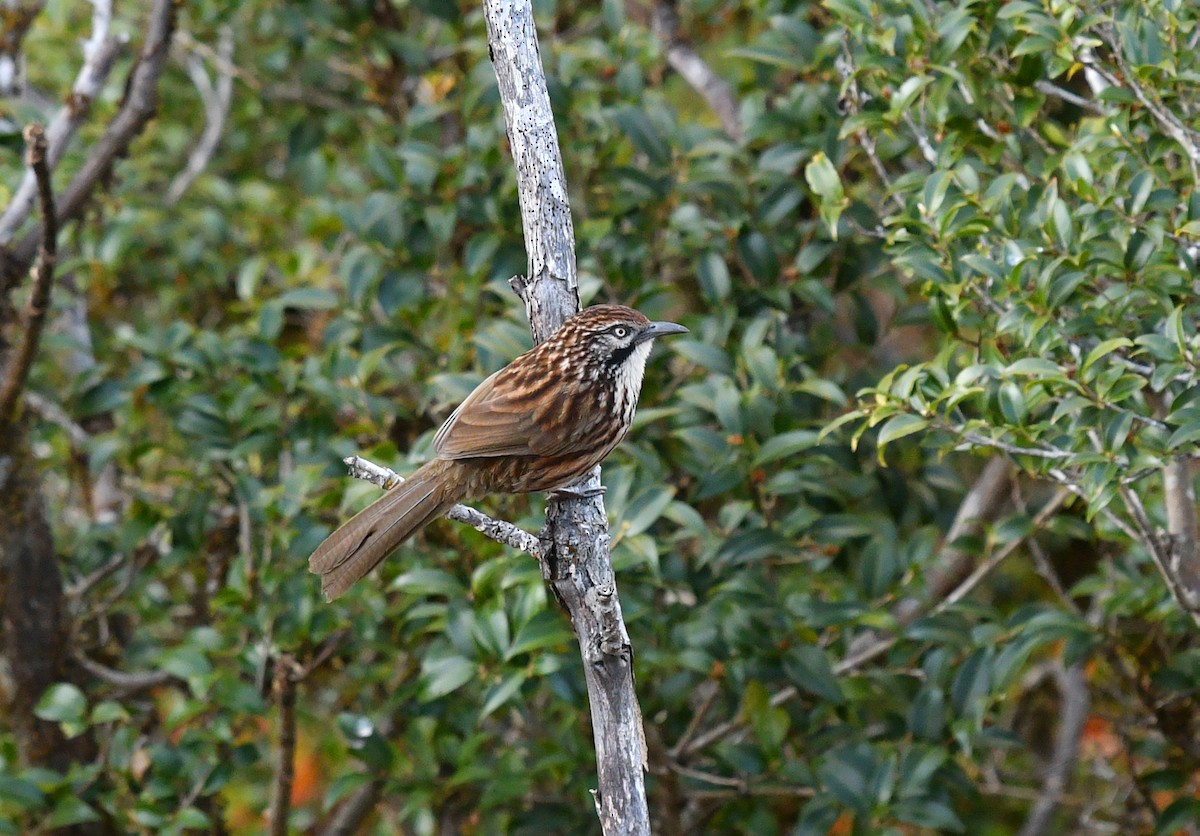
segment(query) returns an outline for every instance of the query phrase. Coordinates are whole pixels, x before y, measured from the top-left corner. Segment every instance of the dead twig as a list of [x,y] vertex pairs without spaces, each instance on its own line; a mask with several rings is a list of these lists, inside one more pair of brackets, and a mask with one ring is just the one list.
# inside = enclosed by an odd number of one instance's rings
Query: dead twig
[[[157,85],[165,64],[174,28],[177,3],[173,0],[154,0],[148,16],[142,48],[126,85],[126,93],[120,108],[101,137],[91,147],[87,156],[57,203],[57,222],[59,226],[78,217],[95,189],[108,173],[116,159],[125,153],[133,139],[139,135],[157,110]],[[12,249],[3,270],[5,280],[24,271],[34,259],[42,233],[36,228],[30,230]]]
[[103,682],[126,691],[140,691],[164,685],[177,679],[173,674],[163,670],[138,671],[134,672],[116,670],[89,658],[81,653],[77,653],[74,658],[82,668]]
[[375,778],[355,791],[337,810],[324,831],[324,836],[352,836],[360,831],[362,825],[380,799],[384,782],[382,778]]
[[[444,515],[448,518],[471,526],[489,538],[529,554],[541,561],[543,556],[541,543],[536,536],[505,521],[495,519],[469,506],[457,504]],[[368,481],[386,490],[401,483],[404,479],[389,469],[375,464],[358,456],[350,456],[344,460],[352,477]]]
[[725,133],[736,142],[741,142],[745,134],[736,99],[728,83],[717,74],[681,33],[680,21],[675,0],[658,0],[654,4],[652,14],[652,30],[665,46],[667,62],[704,100],[719,120]]
[[165,205],[169,207],[177,203],[208,165],[218,146],[228,118],[232,100],[234,74],[231,70],[234,47],[233,31],[229,25],[223,25],[219,31],[213,66],[216,83],[212,81],[199,55],[195,51],[188,54],[185,64],[189,77],[199,92],[205,115],[205,126],[184,167],[172,181],[167,191]]
[[[92,0],[93,11],[91,36],[82,45],[84,61],[73,85],[69,98],[49,123],[46,133],[47,148],[45,154],[48,170],[53,171],[63,156],[71,139],[88,115],[91,103],[100,93],[122,45],[120,39],[110,33],[112,14],[111,0]],[[0,246],[8,245],[32,212],[39,188],[34,171],[27,173],[0,218]]]
[[1077,663],[1067,669],[1056,663],[1052,670],[1060,696],[1059,722],[1056,730],[1052,755],[1044,776],[1042,787],[1018,836],[1038,836],[1049,831],[1052,817],[1067,789],[1071,771],[1077,759],[1080,742],[1089,711],[1091,702],[1082,663]]
[[36,180],[41,215],[43,219],[41,239],[36,262],[33,268],[33,285],[25,312],[23,328],[19,341],[8,358],[3,375],[0,379],[0,428],[7,426],[12,420],[17,400],[23,388],[33,359],[36,353],[50,300],[56,256],[57,227],[54,200],[46,156],[47,142],[43,126],[35,123],[27,126],[24,133],[27,146],[27,161]]

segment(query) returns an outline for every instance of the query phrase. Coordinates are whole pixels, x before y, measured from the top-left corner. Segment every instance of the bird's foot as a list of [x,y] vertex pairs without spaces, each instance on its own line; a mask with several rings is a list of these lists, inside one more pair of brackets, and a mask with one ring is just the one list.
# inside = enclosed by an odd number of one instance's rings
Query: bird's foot
[[602,485],[597,487],[581,488],[565,487],[554,489],[549,492],[549,496],[554,499],[589,499],[605,495],[607,488]]

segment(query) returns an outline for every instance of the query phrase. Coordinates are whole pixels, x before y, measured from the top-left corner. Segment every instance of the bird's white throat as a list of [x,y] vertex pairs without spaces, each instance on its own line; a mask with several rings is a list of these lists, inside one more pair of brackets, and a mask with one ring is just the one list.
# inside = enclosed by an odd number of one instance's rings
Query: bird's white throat
[[654,340],[648,340],[635,346],[623,363],[617,369],[616,378],[617,403],[623,419],[626,424],[632,421],[642,383],[647,360]]

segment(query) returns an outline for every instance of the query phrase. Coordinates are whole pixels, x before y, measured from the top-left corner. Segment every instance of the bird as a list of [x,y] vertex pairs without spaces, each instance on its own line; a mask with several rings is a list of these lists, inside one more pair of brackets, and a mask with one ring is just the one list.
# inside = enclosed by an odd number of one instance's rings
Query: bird
[[631,426],[639,397],[646,363],[655,338],[688,332],[684,326],[671,322],[657,322],[626,306],[606,304],[588,307],[567,318],[554,334],[481,382],[441,426],[434,438],[435,457],[333,532],[311,555],[308,569],[321,578],[321,590],[327,601],[337,599],[419,529],[458,503],[496,493],[524,493],[562,489],[586,474],[615,448]]

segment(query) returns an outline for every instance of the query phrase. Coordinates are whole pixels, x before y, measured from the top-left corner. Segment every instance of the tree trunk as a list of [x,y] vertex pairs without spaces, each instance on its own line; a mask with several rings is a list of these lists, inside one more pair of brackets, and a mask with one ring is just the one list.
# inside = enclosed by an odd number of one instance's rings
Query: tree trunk
[[67,740],[56,723],[40,720],[33,711],[45,690],[56,682],[70,680],[74,673],[69,644],[69,623],[64,602],[62,579],[42,501],[36,467],[28,446],[27,429],[23,421],[14,422],[0,448],[0,574],[0,615],[2,619],[4,653],[9,682],[6,704],[22,763],[66,771],[72,763],[90,760],[95,754],[94,745],[87,734]]

